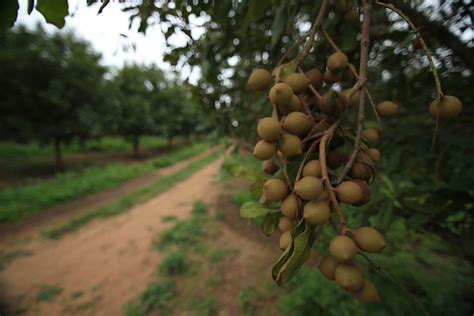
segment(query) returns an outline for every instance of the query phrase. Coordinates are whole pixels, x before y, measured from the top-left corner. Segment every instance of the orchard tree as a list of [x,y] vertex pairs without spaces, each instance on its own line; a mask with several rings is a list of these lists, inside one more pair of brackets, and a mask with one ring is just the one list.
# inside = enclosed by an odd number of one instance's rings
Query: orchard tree
[[132,143],[134,157],[139,157],[140,138],[144,135],[154,134],[157,130],[157,125],[159,122],[155,120],[158,109],[160,105],[154,101],[166,86],[165,79],[162,71],[154,67],[148,67],[133,64],[135,65],[125,65],[113,79],[113,86],[117,111],[117,119],[116,124],[118,133],[127,139]]
[[39,25],[34,31],[21,26],[16,29],[8,31],[0,36],[0,83],[3,89],[0,99],[1,138],[9,140],[36,141],[42,144],[53,144],[57,166],[62,164],[62,146],[77,138],[83,140],[101,133],[101,118],[107,111],[103,93],[105,68],[99,64],[101,55],[92,51],[88,43],[78,39],[73,34],[56,32],[50,35]]

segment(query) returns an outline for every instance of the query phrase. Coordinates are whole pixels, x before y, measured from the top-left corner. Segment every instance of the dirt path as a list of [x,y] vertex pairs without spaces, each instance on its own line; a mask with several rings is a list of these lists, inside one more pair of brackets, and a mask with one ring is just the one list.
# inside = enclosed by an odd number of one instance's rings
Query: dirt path
[[[153,279],[156,265],[160,258],[160,254],[150,249],[152,240],[156,232],[165,230],[171,224],[162,222],[161,216],[172,215],[182,218],[190,214],[193,202],[199,199],[203,200],[210,207],[216,202],[219,192],[213,183],[213,178],[217,173],[223,158],[219,158],[180,183],[145,203],[134,207],[126,213],[111,218],[94,221],[86,226],[55,241],[43,240],[35,234],[21,245],[23,249],[33,252],[30,256],[18,258],[0,273],[0,299],[15,308],[28,307],[24,315],[121,315],[123,303],[133,298]],[[42,285],[53,285],[64,290],[51,302],[38,302],[36,297]],[[178,169],[184,162],[170,168],[167,172]]]
[[17,222],[0,224],[0,243],[16,239],[26,234],[39,232],[45,228],[64,221],[73,215],[98,207],[103,204],[113,201],[125,193],[134,191],[155,181],[161,177],[165,176],[177,171],[192,162],[204,157],[217,148],[214,147],[200,154],[188,159],[186,159],[168,167],[162,168],[152,173],[136,178],[117,187],[95,193],[91,193],[74,200],[59,204],[32,215],[25,219]]

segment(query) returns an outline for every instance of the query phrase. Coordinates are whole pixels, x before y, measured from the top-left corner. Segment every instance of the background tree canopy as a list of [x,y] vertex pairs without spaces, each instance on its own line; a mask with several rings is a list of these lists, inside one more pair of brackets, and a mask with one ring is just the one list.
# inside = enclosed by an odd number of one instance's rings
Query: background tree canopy
[[[201,74],[199,82],[185,90],[186,83],[167,83],[160,71],[130,65],[119,71],[109,84],[100,85],[105,69],[95,64],[100,57],[90,52],[79,41],[69,48],[91,62],[77,65],[73,54],[56,56],[54,48],[65,44],[59,37],[47,45],[40,41],[26,53],[16,54],[15,45],[41,38],[41,32],[29,33],[21,29],[2,36],[0,59],[2,65],[0,79],[7,92],[2,97],[2,128],[10,130],[1,134],[24,138],[31,137],[43,141],[66,141],[74,135],[89,137],[98,130],[84,125],[85,129],[74,127],[85,117],[88,124],[95,122],[87,107],[110,104],[105,112],[117,114],[116,131],[138,143],[136,138],[145,133],[161,133],[169,138],[198,131],[230,135],[252,142],[256,141],[255,126],[257,118],[271,113],[270,102],[245,90],[245,85],[250,72],[256,67],[272,69],[283,55],[288,53],[286,60],[291,60],[299,53],[321,1],[287,0],[252,0],[243,2],[224,0],[220,1],[102,2],[101,10],[107,10],[107,5],[119,5],[130,14],[130,21],[140,20],[139,31],[145,33],[150,26],[158,24],[167,40],[175,33],[185,34],[189,39],[184,47],[169,47],[164,60],[175,66],[177,74],[183,66],[197,67]],[[403,10],[421,31],[435,58],[445,92],[460,97],[465,108],[458,119],[440,124],[436,146],[430,151],[431,139],[435,123],[429,116],[427,108],[434,95],[434,85],[426,58],[413,42],[414,36],[399,17],[381,8],[374,10],[371,32],[368,86],[377,102],[389,98],[402,106],[396,118],[383,122],[380,167],[372,201],[365,207],[349,212],[355,222],[368,222],[387,235],[394,245],[387,257],[378,258],[408,285],[410,291],[424,298],[432,314],[472,314],[472,292],[474,249],[473,196],[474,180],[474,135],[473,88],[474,52],[472,36],[473,5],[467,1],[443,1],[439,2],[390,0],[386,1]],[[338,314],[334,305],[343,298],[333,296],[322,286],[311,283],[307,276],[307,283],[295,283],[295,296],[289,297],[286,304],[301,314],[308,314],[315,310]],[[359,62],[360,23],[348,24],[337,11],[337,1],[333,1],[324,26],[353,63]],[[48,7],[45,0],[28,1],[37,7],[49,22],[61,27],[67,12],[67,1],[61,0],[56,6]],[[324,39],[319,38],[301,68],[322,67],[331,51]],[[42,95],[32,96],[26,91],[15,91],[17,85],[10,80],[12,74],[26,70],[24,80],[32,85],[49,84],[47,98]],[[9,93],[22,96],[26,107],[39,102],[43,108],[32,109],[30,120],[19,124],[13,115],[19,108],[9,100]],[[388,314],[419,314],[403,301],[405,296],[393,290],[393,300],[384,311]],[[5,1],[2,16],[6,16],[4,27],[10,26],[15,19],[16,1]],[[51,128],[38,130],[35,111],[48,111],[49,107],[61,107],[50,117],[41,116]],[[25,65],[38,64],[41,57],[43,79],[38,79],[38,72],[17,62],[14,69],[9,67],[12,59],[24,58]],[[70,96],[63,93],[71,85],[77,85],[85,94]],[[65,75],[67,70],[90,80],[75,82]],[[197,27],[205,30],[199,38],[193,36],[192,30]],[[99,99],[89,95],[107,95],[112,91],[116,91],[111,98]],[[383,311],[375,309],[358,313],[380,315]],[[317,300],[313,294],[316,290],[324,294],[325,300]],[[176,96],[187,100],[187,106],[181,106]],[[50,56],[38,56],[37,50],[50,52]],[[303,302],[291,302],[297,294]],[[369,125],[375,122],[369,111]],[[347,305],[347,315],[354,308]],[[105,89],[104,93],[97,93],[95,89]]]

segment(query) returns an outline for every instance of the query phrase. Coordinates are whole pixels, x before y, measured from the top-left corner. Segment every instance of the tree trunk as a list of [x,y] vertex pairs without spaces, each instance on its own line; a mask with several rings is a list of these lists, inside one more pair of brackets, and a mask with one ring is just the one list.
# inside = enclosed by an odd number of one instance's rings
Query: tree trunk
[[136,158],[140,157],[139,156],[139,146],[140,138],[137,134],[135,137],[134,135],[132,140],[133,148],[133,156]]
[[62,150],[61,141],[57,138],[55,138],[54,141],[54,147],[55,163],[57,167],[63,167],[63,163]]

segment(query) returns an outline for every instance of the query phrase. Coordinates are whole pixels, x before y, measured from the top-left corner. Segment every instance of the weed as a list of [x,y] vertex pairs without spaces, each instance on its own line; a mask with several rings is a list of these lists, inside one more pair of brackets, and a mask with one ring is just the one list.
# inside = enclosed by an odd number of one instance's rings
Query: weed
[[256,311],[256,304],[255,304],[259,299],[259,293],[252,287],[245,287],[240,290],[237,296],[237,300],[240,307],[244,315],[255,315]]
[[215,275],[213,276],[212,276],[207,280],[205,284],[207,285],[205,286],[212,287],[220,283],[221,282],[221,278],[219,276]]
[[199,238],[205,235],[205,231],[203,227],[204,219],[200,217],[193,217],[179,221],[172,227],[156,238],[154,239],[153,244],[154,248],[158,249],[162,249],[171,245],[175,245],[183,247],[187,247],[197,243]]
[[207,214],[208,210],[207,211],[207,207],[205,204],[202,200],[198,200],[193,204],[192,215],[203,215]]
[[15,258],[23,256],[29,256],[33,253],[31,251],[21,250],[17,250],[13,251],[5,253],[0,253],[0,271],[4,269],[6,265],[15,259]]
[[186,254],[183,250],[176,250],[169,253],[163,260],[159,266],[159,271],[168,275],[181,275],[188,271],[190,266],[189,261]]
[[178,220],[177,216],[173,215],[165,215],[167,216],[162,216],[161,219],[162,222],[169,222]]
[[72,293],[71,292],[71,297],[72,299],[76,299],[80,297],[85,293],[81,291],[76,291]]
[[226,256],[235,254],[239,252],[239,250],[234,248],[227,248],[229,249],[221,248],[217,248],[212,251],[209,256],[209,262],[213,264],[216,264],[223,260]]
[[51,302],[54,298],[62,293],[63,289],[56,286],[44,285],[43,285],[38,292],[36,297],[37,301],[46,301]]
[[148,314],[151,310],[156,309],[161,309],[167,307],[167,303],[177,294],[174,284],[169,281],[162,281],[150,284],[138,297],[134,302],[125,304],[124,307],[124,314],[127,316],[143,316]]

